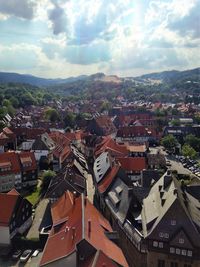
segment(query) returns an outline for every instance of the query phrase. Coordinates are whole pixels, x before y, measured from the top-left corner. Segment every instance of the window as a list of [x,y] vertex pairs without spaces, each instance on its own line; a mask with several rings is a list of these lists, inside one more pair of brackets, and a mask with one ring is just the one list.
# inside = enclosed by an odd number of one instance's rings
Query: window
[[182,255],[186,256],[187,255],[187,251],[186,250],[182,250],[181,253]]
[[159,248],[163,248],[163,242],[159,242]]
[[153,241],[153,247],[158,247],[158,242],[157,241]]
[[171,262],[170,267],[178,267],[178,263],[176,262]]
[[187,255],[190,257],[192,257],[192,251],[188,250]]
[[156,266],[161,267],[165,267],[165,261],[163,260],[158,260],[158,265]]
[[167,233],[165,233],[164,236],[165,238],[169,238],[169,234]]
[[180,255],[180,249],[177,248],[176,250],[176,254]]
[[164,237],[164,233],[160,232],[159,235],[159,237]]
[[184,239],[183,238],[179,238],[179,242],[180,244],[184,244]]
[[174,254],[175,252],[175,248],[174,247],[170,247],[170,253]]
[[176,220],[171,220],[171,225],[174,225],[172,226],[176,225]]

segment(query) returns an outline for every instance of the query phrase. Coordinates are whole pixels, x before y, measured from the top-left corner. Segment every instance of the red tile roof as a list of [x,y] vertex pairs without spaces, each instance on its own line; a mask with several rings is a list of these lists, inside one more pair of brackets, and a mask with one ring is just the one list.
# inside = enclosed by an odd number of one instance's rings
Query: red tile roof
[[98,189],[100,193],[104,193],[108,188],[111,184],[118,172],[120,168],[120,166],[118,165],[114,165],[112,168],[103,179],[98,185]]
[[6,194],[7,193],[0,193],[0,225],[3,226],[8,226],[14,210],[16,204],[19,196],[19,194],[18,194],[12,190]]
[[115,132],[116,131],[116,127],[115,126],[111,120],[111,118],[110,117],[105,115],[101,115],[101,116],[94,118],[95,121],[97,125],[101,128],[102,128],[102,129],[104,133],[104,135],[108,135]]
[[1,167],[6,167],[5,165],[10,166],[10,168],[9,170],[1,171],[0,175],[4,175],[8,174],[15,173],[15,174],[20,173],[20,164],[19,159],[17,153],[13,152],[7,152],[0,154],[0,160],[1,164],[4,164],[4,166]]
[[17,137],[22,136],[23,136],[27,139],[34,140],[39,136],[40,136],[46,132],[47,131],[43,128],[28,128],[22,127],[18,127],[16,128],[12,128],[12,130],[16,135]]
[[[69,191],[68,191],[63,194],[63,195],[57,202],[52,205],[51,210],[52,217],[53,221],[53,224],[55,224],[61,220],[67,218],[69,212],[73,207],[73,203],[74,205],[75,198],[74,194]],[[66,208],[63,208],[64,207]]]
[[[28,171],[32,170],[36,170],[37,168],[37,163],[35,157],[34,152],[21,152],[17,155],[19,155],[19,158],[21,163],[23,167],[23,170]],[[24,165],[27,163],[31,164],[28,166]]]
[[142,137],[142,136],[146,137],[148,136],[157,137],[156,130],[150,127],[138,126],[126,126],[124,127],[119,128],[118,133],[117,131],[117,136],[120,137]]
[[112,155],[120,156],[120,154],[125,156],[128,155],[128,151],[126,147],[126,145],[121,145],[117,143],[110,137],[104,137],[103,141],[96,147],[95,154],[96,157],[102,153],[105,152],[110,151]]
[[[68,209],[68,212],[64,215],[66,220],[65,222],[61,221],[54,224],[49,237],[46,244],[40,264],[42,266],[55,261],[60,258],[67,257],[72,253],[77,251],[76,246],[83,240],[85,240],[98,251],[102,251],[105,255],[105,256],[123,266],[128,266],[124,256],[120,248],[106,237],[105,233],[105,229],[108,229],[108,231],[112,231],[111,227],[109,223],[85,197],[82,194],[80,197],[75,199],[73,204],[71,207],[71,200],[68,198],[64,205],[63,200],[55,203],[54,208],[53,217],[53,221],[55,221],[54,214],[55,216],[55,209],[57,209],[57,213],[59,213],[61,209]],[[105,257],[101,254],[98,260],[101,261]],[[70,208],[67,207],[69,203]],[[56,214],[56,221],[58,216]]]
[[123,169],[127,171],[142,171],[142,170],[147,168],[147,166],[146,159],[143,157],[127,157],[123,158],[118,158],[118,160],[120,163]]

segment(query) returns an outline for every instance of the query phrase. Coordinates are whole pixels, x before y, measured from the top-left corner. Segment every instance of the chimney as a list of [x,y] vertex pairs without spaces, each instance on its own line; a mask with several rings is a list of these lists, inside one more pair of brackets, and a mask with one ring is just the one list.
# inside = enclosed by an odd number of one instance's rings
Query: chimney
[[166,199],[161,199],[161,205],[164,206]]
[[128,188],[128,195],[129,197],[132,196],[133,189],[132,188]]
[[164,194],[164,192],[162,191],[160,191],[160,196],[161,200]]
[[74,240],[76,235],[76,231],[75,233],[76,228],[74,227],[72,227],[72,240]]
[[88,220],[88,234],[90,237],[91,231],[91,220]]
[[178,190],[176,189],[174,189],[174,195],[178,195]]

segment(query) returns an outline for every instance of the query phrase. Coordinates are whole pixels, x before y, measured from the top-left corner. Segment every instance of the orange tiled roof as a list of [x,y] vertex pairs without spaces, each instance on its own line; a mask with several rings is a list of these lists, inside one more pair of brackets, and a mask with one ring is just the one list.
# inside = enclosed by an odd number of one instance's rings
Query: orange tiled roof
[[98,189],[100,193],[104,193],[111,184],[113,180],[118,172],[120,168],[120,166],[118,165],[114,165],[110,171],[109,172],[98,185]]
[[14,209],[18,199],[19,195],[20,194],[14,193],[14,191],[11,191],[7,193],[0,193],[0,225],[3,226],[7,226],[9,223]]
[[[42,266],[55,261],[60,258],[69,256],[73,252],[77,251],[76,247],[82,240],[86,240],[92,247],[98,251],[102,251],[105,255],[107,257],[113,261],[124,267],[128,266],[124,256],[120,248],[106,237],[105,232],[105,228],[108,231],[113,231],[109,223],[89,201],[82,194],[80,197],[75,199],[72,207],[70,201],[69,206],[71,207],[65,215],[66,221],[54,224],[46,244],[40,264]],[[70,200],[68,199],[63,207],[63,200],[55,203],[54,208],[58,210],[62,209],[66,209]],[[99,260],[100,262],[103,257],[102,254]],[[55,219],[53,217],[53,222]]]
[[6,164],[10,166],[10,169],[5,171],[3,171],[0,173],[4,175],[6,174],[15,173],[19,173],[21,169],[20,168],[20,164],[19,159],[17,153],[13,152],[4,152],[6,153],[1,153],[0,156],[0,161],[2,164]]
[[146,159],[143,157],[126,157],[124,158],[118,158],[118,160],[120,163],[123,169],[127,171],[142,171],[142,170],[147,168]]

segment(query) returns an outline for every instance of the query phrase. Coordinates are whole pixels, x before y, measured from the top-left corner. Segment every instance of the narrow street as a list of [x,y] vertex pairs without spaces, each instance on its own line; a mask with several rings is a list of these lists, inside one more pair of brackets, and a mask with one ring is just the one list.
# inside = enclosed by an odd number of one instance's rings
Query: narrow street
[[94,196],[95,192],[95,188],[93,183],[93,179],[91,174],[88,174],[87,177],[87,182],[86,180],[87,186],[87,196],[91,203],[93,204]]

